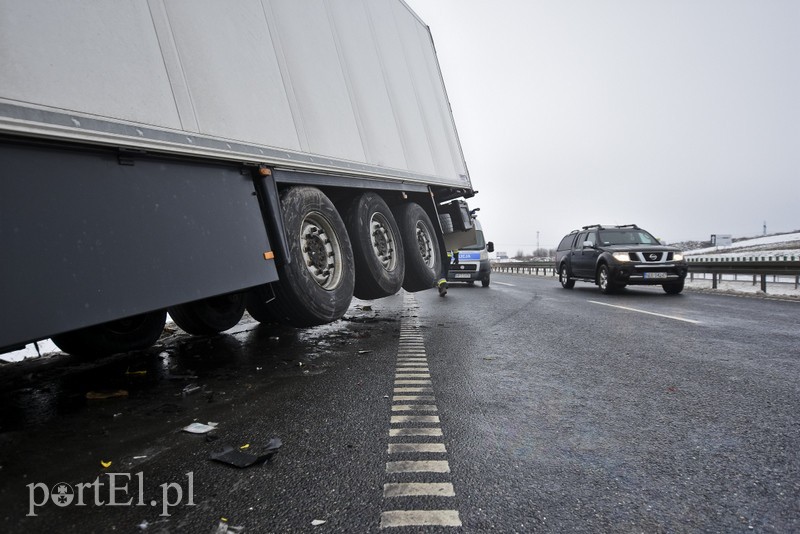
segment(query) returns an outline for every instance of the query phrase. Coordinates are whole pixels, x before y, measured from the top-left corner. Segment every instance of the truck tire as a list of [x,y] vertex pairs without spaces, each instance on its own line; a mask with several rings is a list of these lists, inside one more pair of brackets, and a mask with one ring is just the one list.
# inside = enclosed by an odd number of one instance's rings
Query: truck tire
[[440,214],[439,219],[442,230],[445,234],[451,233],[454,231],[452,217],[450,214]]
[[70,354],[83,357],[98,357],[118,353],[149,348],[157,341],[163,332],[166,319],[166,310],[158,310],[151,312],[53,336],[52,340],[59,349]]
[[559,270],[559,281],[564,289],[572,289],[575,285],[575,280],[570,279],[567,268],[566,264],[562,264]]
[[313,326],[327,323],[340,319],[346,312],[353,297],[354,281],[354,264],[352,248],[344,223],[333,204],[323,192],[313,187],[299,186],[284,190],[281,194],[281,202],[291,261],[278,266],[279,282],[274,284],[275,300],[270,309],[281,321],[297,327]]
[[234,327],[241,319],[245,310],[245,298],[244,293],[232,293],[174,306],[168,309],[168,313],[177,325],[189,334],[201,336],[214,335]]
[[485,278],[481,280],[481,283],[482,287],[489,287],[490,283],[490,276],[486,276]]
[[397,293],[402,286],[405,273],[405,259],[398,226],[392,213],[385,201],[377,194],[369,192],[356,197],[349,207],[344,220],[348,231],[353,251],[355,270],[354,297],[367,300],[380,298]]
[[270,284],[265,284],[251,289],[246,293],[245,303],[247,312],[257,321],[261,323],[275,323],[280,322],[280,314],[275,311],[275,294],[273,289]]
[[414,292],[432,288],[441,275],[442,269],[442,260],[436,233],[428,215],[418,204],[412,202],[401,205],[394,209],[395,218],[397,222],[404,248],[405,266],[405,274],[402,286],[406,291]]

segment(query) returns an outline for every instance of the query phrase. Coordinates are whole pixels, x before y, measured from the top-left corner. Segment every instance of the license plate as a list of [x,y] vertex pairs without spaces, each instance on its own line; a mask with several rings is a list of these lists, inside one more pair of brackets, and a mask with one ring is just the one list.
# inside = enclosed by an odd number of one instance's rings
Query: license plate
[[469,273],[456,273],[453,277],[458,279],[461,278],[471,278],[471,274]]
[[647,273],[644,273],[644,278],[652,279],[661,278],[667,278],[667,273],[663,272],[651,272]]

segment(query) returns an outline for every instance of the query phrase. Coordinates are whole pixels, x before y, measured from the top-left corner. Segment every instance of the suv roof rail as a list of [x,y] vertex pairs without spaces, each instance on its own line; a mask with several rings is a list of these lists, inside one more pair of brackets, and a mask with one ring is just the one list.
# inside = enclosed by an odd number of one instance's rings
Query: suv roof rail
[[583,226],[581,230],[585,230],[593,228],[599,229],[616,228],[628,228],[639,229],[639,227],[635,224],[618,225],[612,226],[606,226],[599,224],[594,224],[592,225]]

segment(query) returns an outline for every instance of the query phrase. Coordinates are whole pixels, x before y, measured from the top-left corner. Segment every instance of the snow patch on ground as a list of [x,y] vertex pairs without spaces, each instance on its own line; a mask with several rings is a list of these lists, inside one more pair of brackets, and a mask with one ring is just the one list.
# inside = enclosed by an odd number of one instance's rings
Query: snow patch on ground
[[752,251],[770,251],[779,252],[783,255],[793,255],[797,256],[800,252],[800,231],[795,233],[774,235],[738,241],[730,245],[710,247],[701,249],[697,249],[684,252],[685,255],[712,254],[742,253],[749,249]]
[[[770,275],[767,279],[767,293],[761,292],[760,279],[754,285],[751,277],[744,275],[739,275],[737,280],[730,279],[718,281],[717,289],[712,289],[712,279],[710,274],[705,274],[706,278],[702,278],[702,275],[695,275],[694,280],[686,279],[685,284],[685,289],[721,293],[747,295],[754,295],[766,297],[776,297],[796,299],[800,302],[800,289],[796,288],[794,282],[788,277],[783,277],[783,281],[775,283]],[[729,278],[733,278],[733,275],[724,275]]]

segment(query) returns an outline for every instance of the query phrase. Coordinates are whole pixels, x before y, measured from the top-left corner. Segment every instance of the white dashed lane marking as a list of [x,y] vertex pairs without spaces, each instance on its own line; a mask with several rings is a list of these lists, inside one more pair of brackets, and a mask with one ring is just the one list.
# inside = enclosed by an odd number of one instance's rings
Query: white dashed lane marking
[[455,496],[455,492],[451,483],[388,483],[384,485],[384,497],[423,496],[439,496],[450,497]]
[[443,436],[442,430],[439,428],[394,428],[389,431],[390,437],[405,436],[436,436],[440,437]]
[[[387,451],[386,473],[387,481],[384,485],[384,502],[386,508],[394,507],[393,502],[403,502],[406,509],[390,509],[382,511],[380,528],[433,526],[442,527],[462,527],[458,509],[452,509],[455,492],[452,482],[442,481],[442,477],[450,477],[450,467],[439,416],[430,412],[438,412],[426,351],[415,314],[407,313],[402,322],[396,365],[389,430],[390,441]],[[408,313],[418,306],[413,294],[406,293],[404,306]],[[418,501],[415,497],[425,498]]]
[[425,460],[423,461],[393,461],[387,462],[386,467],[387,473],[403,473],[422,472],[445,473],[450,473],[449,463],[445,460]]
[[592,300],[588,300],[588,302],[614,308],[660,317],[670,319],[686,322],[694,324],[701,324],[700,321],[688,319],[680,317],[662,314],[639,309],[618,305],[614,305],[602,302]]
[[393,443],[388,445],[388,454],[409,453],[446,453],[446,449],[444,443]]
[[390,424],[409,423],[440,423],[439,416],[423,415],[395,415],[390,418]]
[[392,405],[392,411],[438,411],[437,405]]
[[414,401],[426,402],[427,401],[435,401],[435,397],[428,395],[396,395],[392,398],[393,402]]
[[461,523],[457,510],[399,510],[397,511],[389,511],[383,512],[381,520],[381,528],[396,527],[419,526],[431,526],[460,527]]

